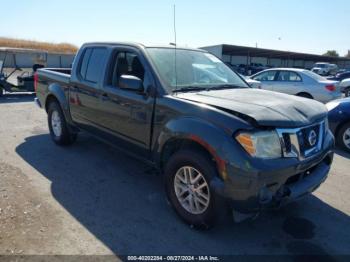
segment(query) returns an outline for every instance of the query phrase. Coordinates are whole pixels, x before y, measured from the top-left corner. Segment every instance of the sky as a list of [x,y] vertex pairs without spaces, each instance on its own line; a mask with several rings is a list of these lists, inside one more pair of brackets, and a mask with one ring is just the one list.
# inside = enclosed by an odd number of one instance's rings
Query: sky
[[193,47],[198,47],[223,43],[274,49],[294,51],[318,54],[322,54],[329,50],[337,50],[340,55],[345,55],[350,48],[350,1],[346,0],[210,0],[126,0],[122,1],[116,0],[50,0],[18,0],[14,1],[1,0],[1,9],[0,36],[59,43],[64,42],[72,43],[78,46],[85,42],[98,41],[133,41],[143,43],[167,44],[174,41],[173,18],[173,5],[176,4],[176,20],[177,44]]

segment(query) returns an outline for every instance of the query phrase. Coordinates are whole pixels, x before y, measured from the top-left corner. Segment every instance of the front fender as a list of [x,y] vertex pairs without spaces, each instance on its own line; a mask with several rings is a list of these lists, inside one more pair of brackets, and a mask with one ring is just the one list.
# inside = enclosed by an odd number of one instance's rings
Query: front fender
[[231,130],[226,130],[223,128],[218,127],[204,120],[190,117],[182,117],[180,118],[170,120],[161,130],[155,142],[154,149],[156,162],[160,165],[161,161],[162,153],[167,143],[177,139],[184,140],[189,140],[198,144],[207,150],[215,161],[220,175],[224,179],[227,177],[226,164],[229,159],[231,154],[235,152],[235,147],[233,146],[234,140],[231,133]]

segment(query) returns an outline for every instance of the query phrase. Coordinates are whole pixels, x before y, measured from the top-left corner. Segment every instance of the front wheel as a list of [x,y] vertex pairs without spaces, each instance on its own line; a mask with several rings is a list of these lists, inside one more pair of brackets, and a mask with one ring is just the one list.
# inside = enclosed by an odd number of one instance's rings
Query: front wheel
[[214,224],[217,213],[218,198],[211,188],[210,183],[217,173],[214,163],[200,151],[194,150],[181,150],[172,156],[166,165],[165,170],[165,185],[168,198],[178,215],[187,223],[197,228],[204,229],[210,228]]
[[56,101],[54,101],[49,104],[48,113],[48,124],[50,132],[50,134],[54,142],[59,145],[67,145],[71,144],[75,141],[77,137],[77,133],[71,133],[66,122],[64,115],[60,106]]
[[347,87],[344,92],[345,93],[345,97],[350,97],[350,87]]
[[350,122],[342,126],[338,132],[337,131],[337,135],[336,139],[338,144],[339,145],[345,150],[349,152],[350,152]]

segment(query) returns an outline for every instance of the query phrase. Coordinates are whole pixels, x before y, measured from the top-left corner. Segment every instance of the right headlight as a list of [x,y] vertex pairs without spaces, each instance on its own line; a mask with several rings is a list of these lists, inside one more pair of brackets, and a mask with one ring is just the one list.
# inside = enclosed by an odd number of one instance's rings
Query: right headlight
[[280,140],[278,135],[276,131],[269,131],[247,132],[242,131],[238,133],[235,138],[238,142],[245,150],[248,153],[253,157],[267,159],[282,158],[282,150]]

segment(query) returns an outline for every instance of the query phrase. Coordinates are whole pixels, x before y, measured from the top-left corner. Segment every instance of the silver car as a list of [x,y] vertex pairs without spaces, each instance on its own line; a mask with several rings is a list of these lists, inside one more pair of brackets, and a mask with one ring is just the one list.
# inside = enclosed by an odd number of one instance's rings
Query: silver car
[[272,69],[268,69],[251,76],[251,79],[260,81],[262,89],[284,93],[314,99],[321,102],[326,103],[332,100],[337,99],[342,97],[338,81],[327,80],[327,79],[317,74],[305,69],[285,68],[274,68]]

